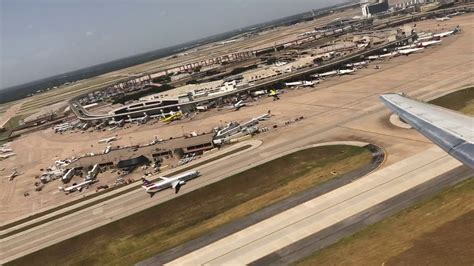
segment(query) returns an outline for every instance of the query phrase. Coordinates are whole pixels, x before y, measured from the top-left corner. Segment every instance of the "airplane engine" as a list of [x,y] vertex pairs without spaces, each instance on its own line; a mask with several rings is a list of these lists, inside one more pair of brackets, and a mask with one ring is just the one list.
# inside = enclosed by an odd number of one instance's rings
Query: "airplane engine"
[[180,187],[181,186],[183,185],[186,184],[186,182],[182,180],[179,182]]

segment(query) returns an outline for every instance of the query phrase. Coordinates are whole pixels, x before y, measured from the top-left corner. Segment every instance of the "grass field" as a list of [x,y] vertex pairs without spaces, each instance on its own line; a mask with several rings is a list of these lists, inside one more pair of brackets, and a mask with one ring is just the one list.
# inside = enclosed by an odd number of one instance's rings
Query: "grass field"
[[208,233],[217,227],[254,212],[264,207],[326,181],[369,164],[373,158],[367,148],[340,145],[313,148],[297,152],[274,160],[207,186],[118,221],[57,244],[14,261],[11,265],[39,264],[76,265],[102,264],[115,265],[129,265]]
[[471,116],[474,116],[474,87],[470,87],[462,90],[457,91],[434,100],[430,101],[430,103],[440,106],[458,111]]
[[22,115],[18,115],[10,118],[6,124],[5,123],[5,128],[6,130],[2,132],[0,132],[0,145],[6,142],[6,138],[10,137],[14,129],[18,126],[19,126],[21,120],[25,118],[31,114],[24,114]]
[[23,115],[18,115],[11,117],[5,125],[5,128],[12,129],[14,129],[20,125],[20,121],[24,119],[30,115],[32,114],[21,114]]
[[[392,265],[474,265],[474,177],[467,181],[437,195],[431,199],[405,210],[400,213],[372,225],[366,229],[343,239],[337,243],[315,253],[296,264],[301,266],[306,265],[381,265],[385,264]],[[474,115],[474,86],[444,96],[434,100],[430,103],[455,110],[470,115]]]

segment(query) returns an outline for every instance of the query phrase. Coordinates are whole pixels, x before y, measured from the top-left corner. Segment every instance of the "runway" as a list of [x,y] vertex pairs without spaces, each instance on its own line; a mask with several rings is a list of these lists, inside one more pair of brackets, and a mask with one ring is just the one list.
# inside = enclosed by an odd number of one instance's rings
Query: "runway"
[[400,162],[373,173],[352,183],[323,195],[272,217],[229,236],[171,262],[166,265],[241,265],[248,264],[304,238],[314,233],[322,230],[385,201],[418,185],[429,181],[440,174],[454,169],[462,164],[448,155],[438,147],[433,147],[425,151],[410,157]]
[[356,233],[370,225],[380,222],[389,217],[398,213],[403,210],[423,201],[428,200],[435,195],[453,187],[466,180],[473,177],[474,171],[464,165],[442,174],[437,177],[397,195],[382,203],[376,205],[366,210],[348,218],[298,241],[263,257],[249,264],[250,266],[265,265],[289,265],[309,256],[315,252],[340,241],[341,239]]
[[[420,63],[430,64],[433,56],[414,55],[414,59],[400,58],[399,64],[384,74],[383,70],[375,74],[353,80],[348,84],[340,84],[319,90],[315,90],[288,99],[295,104],[308,106],[306,110],[311,110],[302,121],[285,127],[279,128],[275,132],[258,136],[264,141],[261,146],[227,160],[222,160],[198,168],[203,177],[191,181],[181,189],[185,193],[245,170],[280,156],[290,150],[316,143],[334,140],[358,140],[376,144],[383,147],[389,155],[382,169],[368,176],[264,221],[268,228],[261,233],[255,231],[256,239],[243,232],[242,238],[231,242],[226,242],[207,255],[198,250],[182,258],[183,262],[188,261],[192,254],[203,263],[219,264],[226,261],[251,262],[282,247],[390,198],[412,187],[434,178],[434,171],[440,173],[461,165],[416,132],[393,127],[388,123],[389,113],[377,98],[381,93],[393,91],[404,91],[423,99],[448,91],[472,81],[470,74],[462,71],[472,63],[471,58],[455,53],[459,46],[453,45],[439,48],[433,54],[441,54],[450,59],[442,65],[436,65],[429,69],[419,68]],[[142,191],[133,191],[0,240],[2,251],[0,263],[4,263],[145,209],[175,197],[173,191],[167,190],[151,199]],[[264,110],[271,109],[276,116],[281,115],[284,110],[276,108],[282,103],[270,103],[275,109],[265,105],[254,107]],[[251,246],[255,249],[255,243],[260,243],[259,252],[246,248]],[[390,84],[387,86],[387,76],[390,71]],[[461,43],[470,42],[467,36]],[[417,76],[410,75],[417,69]],[[259,223],[242,231],[250,230]],[[274,225],[279,231],[271,230]],[[295,224],[300,225],[288,231]],[[404,160],[410,155],[411,161]]]

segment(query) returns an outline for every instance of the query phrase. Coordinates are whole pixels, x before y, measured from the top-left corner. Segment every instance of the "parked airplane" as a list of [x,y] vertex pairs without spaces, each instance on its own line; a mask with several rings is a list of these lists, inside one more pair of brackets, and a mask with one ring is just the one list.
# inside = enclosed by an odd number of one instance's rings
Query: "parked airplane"
[[0,148],[0,153],[9,153],[14,151],[10,148]]
[[363,61],[359,62],[351,63],[344,65],[347,67],[359,67],[366,66],[368,63],[368,61]]
[[246,104],[247,103],[243,102],[243,100],[238,101],[237,103],[233,104],[233,109],[234,107],[235,111],[237,111],[242,107],[246,106]]
[[312,81],[308,81],[302,80],[304,81],[289,82],[285,83],[285,86],[290,87],[299,86],[303,87],[312,86],[320,82],[318,80]]
[[338,75],[354,74],[355,70],[356,69],[342,69],[337,71],[338,73]]
[[236,39],[231,39],[233,40],[221,41],[220,44],[223,45],[236,42],[237,41],[239,40]]
[[443,41],[439,40],[430,40],[432,41],[427,41],[419,42],[412,44],[404,46],[398,47],[396,48],[398,51],[403,50],[418,48],[422,48],[437,44],[441,43]]
[[298,36],[311,36],[316,34],[317,33],[319,32],[315,30],[311,31],[310,31],[298,34]]
[[8,153],[6,154],[1,154],[0,156],[0,160],[3,160],[16,155],[15,153]]
[[322,73],[317,73],[319,74],[310,75],[313,77],[320,78],[324,77],[333,76],[338,74],[338,71],[336,70],[331,71]]
[[448,32],[444,32],[436,34],[433,35],[434,38],[443,38],[448,36],[454,34],[454,31],[446,31]]
[[433,34],[429,34],[431,35],[422,36],[418,37],[417,41],[421,41],[430,40],[434,38]]
[[445,32],[439,33],[432,36],[435,38],[443,38],[448,36],[454,34],[458,33],[460,30],[459,26],[456,26],[453,30]]
[[96,179],[92,179],[83,182],[79,184],[73,185],[69,187],[65,188],[61,187],[59,187],[59,190],[64,192],[67,194],[77,191],[82,191],[83,188],[87,187],[96,182],[98,182],[98,180]]
[[189,180],[193,179],[199,176],[200,173],[197,171],[191,171],[171,177],[160,177],[162,180],[155,183],[144,178],[142,178],[143,185],[142,186],[149,195],[150,193],[150,197],[153,197],[154,194],[162,190],[166,189],[171,188],[175,189],[175,194],[179,192],[180,188]]
[[125,119],[120,119],[122,120],[114,121],[116,120],[109,121],[109,125],[115,125],[119,127],[122,127],[123,126],[125,121],[123,120]]
[[9,177],[9,181],[13,181],[13,179],[19,175],[20,175],[16,168],[13,168],[11,173]]
[[128,122],[130,123],[137,122],[137,124],[143,124],[147,123],[150,119],[151,118],[145,111],[143,114],[144,116],[137,118],[132,118],[129,114],[128,118]]
[[288,62],[284,61],[277,61],[273,64],[277,67],[278,67],[288,64]]
[[433,45],[438,44],[442,42],[441,40],[433,40],[431,41],[427,41],[419,43],[417,44],[422,47],[427,47]]
[[464,14],[466,13],[462,11],[461,12],[457,11],[459,12],[456,12],[449,14],[449,17],[452,17]]
[[113,146],[109,145],[105,148],[104,153],[104,154],[108,154],[111,150],[111,147]]
[[144,113],[144,116],[136,119],[136,121],[140,124],[144,124],[148,122],[150,118],[150,116],[146,113]]
[[119,139],[115,136],[112,137],[103,139],[102,139],[97,142],[100,143],[109,143],[113,141],[117,140]]
[[408,55],[412,53],[420,51],[424,49],[425,48],[422,47],[418,48],[414,48],[399,50],[397,52],[402,55]]
[[101,123],[95,126],[96,131],[97,130],[101,130],[106,124],[105,122],[101,122]]
[[452,19],[450,17],[446,16],[444,17],[436,18],[437,21],[446,21]]

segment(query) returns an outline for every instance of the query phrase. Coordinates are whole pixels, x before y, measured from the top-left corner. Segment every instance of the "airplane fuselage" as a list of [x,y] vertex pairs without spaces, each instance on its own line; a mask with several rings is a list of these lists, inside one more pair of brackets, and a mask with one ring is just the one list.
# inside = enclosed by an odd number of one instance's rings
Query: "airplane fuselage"
[[197,171],[190,171],[192,172],[188,172],[175,176],[176,177],[171,177],[161,181],[147,185],[145,184],[142,186],[148,194],[149,193],[154,193],[173,187],[173,183],[179,182],[181,186],[182,185],[186,182],[197,177],[200,173]]

